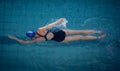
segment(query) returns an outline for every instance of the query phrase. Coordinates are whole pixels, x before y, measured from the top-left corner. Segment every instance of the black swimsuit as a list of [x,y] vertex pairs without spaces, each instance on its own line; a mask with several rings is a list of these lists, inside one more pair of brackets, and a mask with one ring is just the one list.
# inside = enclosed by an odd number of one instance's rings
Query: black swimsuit
[[[62,30],[60,30],[56,32],[51,32],[55,35],[54,36],[51,40],[53,40],[59,42],[63,41],[64,40],[66,35],[64,31]],[[47,41],[48,39],[47,38],[47,34],[50,32],[48,32],[43,36],[37,33],[40,37],[44,37]]]

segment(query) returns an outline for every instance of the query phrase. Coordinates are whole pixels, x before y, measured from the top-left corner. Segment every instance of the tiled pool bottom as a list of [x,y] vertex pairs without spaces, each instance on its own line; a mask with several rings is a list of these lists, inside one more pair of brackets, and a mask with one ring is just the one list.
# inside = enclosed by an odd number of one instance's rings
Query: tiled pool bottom
[[119,52],[119,44],[115,43],[118,41],[113,41],[115,42],[111,44],[98,41],[86,41],[84,42],[74,42],[66,44],[61,43],[51,42],[40,43],[28,45],[21,45],[15,44],[3,45],[3,47],[1,49],[1,71],[22,71],[20,70],[27,71],[64,71],[80,71],[78,70],[85,71],[112,71],[114,70],[119,71],[116,69],[119,69]]
[[[1,0],[0,5],[0,36],[0,71],[120,71],[119,67],[120,65],[120,55],[119,57],[120,51],[120,40],[119,38],[120,34],[119,29],[120,31],[119,25],[120,27],[119,20],[119,14],[120,10],[119,6],[119,2],[113,0],[109,0],[109,2],[106,0],[90,0],[92,1],[84,0],[66,0],[62,1],[56,0],[44,0],[46,1],[40,0],[31,0],[27,1],[23,0]],[[65,17],[68,21],[68,25],[67,23],[68,28],[75,29],[81,29],[79,30],[87,29],[91,29],[100,30],[104,31],[107,35],[106,38],[100,40],[86,41],[79,41],[67,43],[66,44],[62,43],[58,43],[53,41],[41,42],[28,45],[20,45],[16,42],[5,37],[9,34],[14,35],[21,38],[25,38],[26,40],[25,33],[26,31],[31,30],[36,30],[39,26],[43,26],[51,22],[52,19],[57,19],[63,17]]]

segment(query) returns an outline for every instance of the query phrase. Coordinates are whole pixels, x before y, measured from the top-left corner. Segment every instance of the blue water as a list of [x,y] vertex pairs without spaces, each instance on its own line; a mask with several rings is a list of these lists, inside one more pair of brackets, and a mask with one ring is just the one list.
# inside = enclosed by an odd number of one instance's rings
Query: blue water
[[[120,31],[120,26],[119,22],[120,16],[120,1],[110,0],[1,0],[0,3],[0,71],[120,71],[120,67],[119,69],[120,63],[120,37],[119,39],[120,34],[119,29]],[[53,41],[41,42],[28,45],[21,45],[14,41],[7,38],[7,34],[10,34],[18,37],[21,38],[27,39],[26,35],[25,37],[25,32],[29,30],[33,30],[33,31],[37,30],[37,28],[41,27],[49,23],[54,19],[58,19],[60,18],[63,17],[67,19],[68,21],[67,27],[71,29],[81,29],[79,30],[88,29],[101,30],[105,32],[107,35],[107,37],[103,39],[99,40],[83,41],[78,41],[67,43],[67,44],[55,42]]]

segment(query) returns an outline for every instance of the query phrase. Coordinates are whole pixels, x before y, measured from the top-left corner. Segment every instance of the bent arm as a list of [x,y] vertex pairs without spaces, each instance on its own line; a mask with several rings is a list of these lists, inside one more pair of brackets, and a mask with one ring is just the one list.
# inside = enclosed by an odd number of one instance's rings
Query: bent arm
[[16,37],[9,35],[8,34],[8,38],[15,40],[21,44],[28,44],[36,42],[39,42],[36,40],[29,40],[25,41]]
[[43,27],[42,28],[46,30],[54,26],[55,25],[56,25],[64,21],[66,19],[64,18],[60,18],[60,19],[54,22],[47,25]]

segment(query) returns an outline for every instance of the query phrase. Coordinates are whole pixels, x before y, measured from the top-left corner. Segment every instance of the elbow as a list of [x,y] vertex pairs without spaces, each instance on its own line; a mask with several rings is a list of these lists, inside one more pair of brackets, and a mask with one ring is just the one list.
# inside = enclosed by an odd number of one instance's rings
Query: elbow
[[25,45],[27,43],[19,42],[20,45]]
[[19,44],[23,45],[26,44],[27,44],[27,42],[22,40],[18,42],[20,43]]

